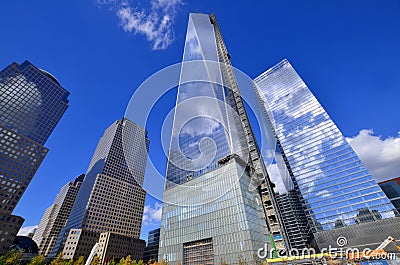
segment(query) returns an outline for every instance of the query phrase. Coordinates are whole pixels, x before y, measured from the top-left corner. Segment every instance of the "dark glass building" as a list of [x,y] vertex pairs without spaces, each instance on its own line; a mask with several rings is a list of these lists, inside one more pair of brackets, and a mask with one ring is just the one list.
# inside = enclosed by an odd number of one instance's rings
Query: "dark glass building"
[[146,248],[144,249],[143,260],[146,265],[149,261],[152,263],[158,260],[158,252],[160,237],[160,228],[157,229],[149,231],[148,237],[147,244]]
[[400,213],[400,177],[396,177],[398,178],[395,178],[378,183],[384,192],[390,200],[399,213]]
[[0,72],[0,191],[0,254],[6,252],[23,222],[23,218],[11,215],[13,211],[48,151],[44,145],[67,108],[69,94],[51,74],[43,70],[37,68],[26,60],[23,64],[13,63]]

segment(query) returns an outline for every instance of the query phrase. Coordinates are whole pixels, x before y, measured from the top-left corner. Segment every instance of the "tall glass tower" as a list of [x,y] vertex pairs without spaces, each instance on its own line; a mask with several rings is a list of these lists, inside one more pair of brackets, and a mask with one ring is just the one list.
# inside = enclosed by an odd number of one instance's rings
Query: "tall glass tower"
[[277,163],[281,171],[286,188],[289,192],[298,191],[299,197],[311,228],[319,247],[325,247],[336,242],[337,237],[343,236],[347,238],[349,246],[357,246],[364,245],[370,247],[375,243],[381,242],[389,236],[399,235],[400,223],[395,209],[342,134],[312,93],[287,60],[283,61],[265,72],[255,79],[255,87],[277,140]]
[[[230,57],[223,41],[215,16],[203,14],[190,14],[188,24],[173,124],[166,176],[160,236],[159,260],[165,259],[171,264],[216,264],[223,261],[233,265],[245,261],[249,264],[255,264],[257,260],[257,250],[267,244],[273,244],[273,236],[280,235],[279,219],[276,213],[276,203],[271,195],[271,184],[264,168],[244,106],[230,61]],[[252,189],[252,180],[261,176],[263,180],[262,190],[265,200],[261,200],[260,189]]]
[[11,214],[25,191],[48,151],[44,145],[67,108],[69,92],[65,90],[53,76],[47,72],[37,68],[26,60],[23,64],[13,63],[0,72],[0,190],[0,255],[7,252],[24,220],[20,217]]
[[[89,166],[85,177],[79,191],[65,227],[61,231],[52,254],[53,257],[62,251],[66,259],[75,259],[81,256],[88,257],[93,246],[99,239],[100,233],[108,232],[139,239],[140,234],[146,191],[142,188],[149,144],[146,130],[130,120],[125,118],[114,122],[104,133],[98,144]],[[80,240],[70,242],[71,238]]]

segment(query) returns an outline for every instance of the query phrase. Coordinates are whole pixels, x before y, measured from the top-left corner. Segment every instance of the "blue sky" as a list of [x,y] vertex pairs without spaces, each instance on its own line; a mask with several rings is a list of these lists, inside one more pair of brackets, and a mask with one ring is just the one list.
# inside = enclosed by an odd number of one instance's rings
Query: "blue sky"
[[[103,0],[38,1],[6,0],[0,2],[0,37],[0,67],[3,68],[14,61],[22,63],[25,59],[52,73],[71,94],[69,108],[46,144],[50,151],[14,212],[26,219],[24,226],[37,225],[45,209],[52,203],[60,187],[86,170],[97,143],[106,128],[115,120],[122,117],[130,98],[138,86],[153,73],[167,66],[181,61],[188,17],[189,12],[216,13],[233,65],[253,78],[285,58],[289,60],[331,116],[346,137],[352,138],[351,143],[372,172],[377,172],[379,179],[400,175],[399,101],[400,37],[400,4],[397,0],[375,1],[322,1],[318,0],[296,1],[218,1],[156,0],[120,2]],[[165,169],[165,158],[160,150],[160,127],[155,121],[154,126],[148,127],[151,142],[150,155],[160,171]],[[149,197],[146,203],[146,219],[141,236],[146,238],[148,230],[158,227],[159,212],[155,200]],[[167,113],[175,103],[173,91],[162,99],[161,114]]]

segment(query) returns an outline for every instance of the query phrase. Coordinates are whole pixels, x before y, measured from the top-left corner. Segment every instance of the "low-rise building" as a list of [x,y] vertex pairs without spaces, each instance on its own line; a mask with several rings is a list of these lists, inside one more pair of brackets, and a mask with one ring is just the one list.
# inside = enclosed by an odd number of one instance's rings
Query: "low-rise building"
[[100,234],[99,243],[99,248],[97,254],[100,258],[101,264],[107,264],[110,260],[114,259],[116,261],[120,260],[121,258],[125,258],[129,255],[131,259],[136,261],[143,260],[143,254],[146,243],[144,240],[109,232],[105,232]]
[[87,253],[90,253],[93,247],[99,239],[98,233],[86,230],[80,229],[71,229],[65,241],[65,244],[62,252],[64,259],[70,259],[77,260],[81,256],[87,258]]
[[145,247],[143,256],[143,260],[145,263],[157,261],[158,259],[158,254],[160,235],[160,228],[157,229],[150,231],[149,230],[147,246]]

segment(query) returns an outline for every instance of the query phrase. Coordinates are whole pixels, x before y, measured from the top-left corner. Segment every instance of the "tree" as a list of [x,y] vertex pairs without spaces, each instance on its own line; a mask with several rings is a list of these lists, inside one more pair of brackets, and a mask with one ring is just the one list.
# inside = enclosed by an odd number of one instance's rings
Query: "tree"
[[221,257],[219,264],[220,265],[228,265],[227,262],[225,262]]
[[263,265],[263,263],[261,259],[255,254],[253,254],[253,259],[255,260],[255,264],[258,265]]
[[63,258],[63,253],[59,253],[56,259],[55,259],[49,264],[52,265],[65,265],[66,262],[65,261]]
[[21,256],[14,251],[10,251],[5,255],[1,257],[0,258],[0,265],[12,265],[19,264],[18,260],[20,257]]
[[75,261],[74,265],[84,265],[85,263],[84,257],[82,256],[80,256],[76,262]]
[[144,265],[144,264],[143,260],[139,260],[137,263],[137,265]]
[[122,258],[117,265],[126,265],[125,259],[123,258]]
[[133,263],[131,259],[131,257],[132,256],[128,255],[125,260],[125,265],[133,265]]
[[245,257],[242,257],[240,254],[238,258],[239,261],[239,265],[247,265],[247,263]]
[[44,262],[44,255],[41,255],[37,256],[31,259],[31,261],[27,264],[30,265],[42,265],[46,264]]
[[168,262],[164,259],[162,260],[160,265],[168,265]]
[[108,265],[116,265],[116,263],[114,259],[115,258],[112,258]]
[[95,255],[93,259],[90,264],[91,265],[100,265],[100,259],[98,255]]

